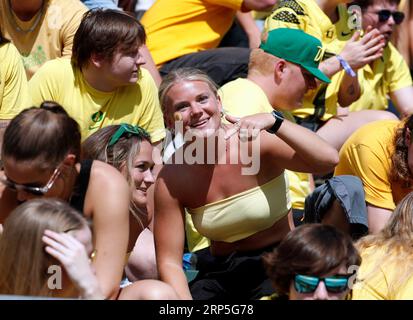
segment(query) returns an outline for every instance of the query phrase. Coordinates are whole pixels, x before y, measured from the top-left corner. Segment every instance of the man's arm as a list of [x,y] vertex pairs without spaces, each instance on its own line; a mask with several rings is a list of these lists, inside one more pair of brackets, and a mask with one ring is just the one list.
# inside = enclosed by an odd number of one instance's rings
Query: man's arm
[[390,93],[390,97],[394,104],[395,104],[396,108],[400,114],[401,117],[403,118],[413,114],[413,107],[412,103],[413,99],[413,87],[409,86]]
[[245,32],[248,38],[250,48],[257,48],[260,46],[261,40],[261,33],[258,27],[255,22],[255,21],[250,12],[242,12],[238,11],[236,15],[236,17],[239,23]]
[[358,81],[358,77],[352,77],[346,73],[344,73],[343,79],[342,79],[339,90],[338,95],[338,102],[341,107],[346,107],[348,106],[354,102],[359,99],[361,93],[360,86]]

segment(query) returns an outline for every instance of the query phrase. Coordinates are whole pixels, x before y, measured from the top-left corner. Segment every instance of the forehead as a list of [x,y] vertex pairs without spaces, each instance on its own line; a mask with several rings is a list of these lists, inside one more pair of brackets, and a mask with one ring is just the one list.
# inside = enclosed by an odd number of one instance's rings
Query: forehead
[[177,83],[173,85],[172,86],[168,92],[168,97],[173,101],[174,101],[180,98],[189,97],[202,93],[207,92],[212,92],[211,88],[210,87],[206,82],[202,81],[193,81],[185,80]]
[[69,233],[85,246],[86,250],[89,251],[92,246],[92,234],[90,228],[86,225],[85,225],[80,229],[74,230],[69,232]]
[[153,148],[151,144],[147,141],[145,140],[141,142],[139,150],[139,151],[135,158],[135,161],[147,161],[152,160],[152,154]]
[[375,9],[379,9],[386,8],[395,10],[398,8],[398,4],[395,2],[386,1],[380,0],[375,0],[377,1],[373,1],[372,4],[367,8]]

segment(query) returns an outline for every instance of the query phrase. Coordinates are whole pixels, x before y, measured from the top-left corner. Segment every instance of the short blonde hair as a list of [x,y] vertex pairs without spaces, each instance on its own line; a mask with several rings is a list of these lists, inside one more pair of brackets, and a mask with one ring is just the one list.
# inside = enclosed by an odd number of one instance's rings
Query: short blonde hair
[[276,57],[263,51],[262,49],[253,49],[250,54],[249,69],[248,74],[251,75],[255,74],[256,75],[260,75],[264,76],[274,74],[274,65],[279,59]]

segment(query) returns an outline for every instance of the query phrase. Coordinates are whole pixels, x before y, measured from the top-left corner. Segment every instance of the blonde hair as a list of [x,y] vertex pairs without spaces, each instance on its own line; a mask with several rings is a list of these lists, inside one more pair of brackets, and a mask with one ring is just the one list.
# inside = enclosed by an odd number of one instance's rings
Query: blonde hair
[[[383,262],[392,268],[397,267],[397,277],[393,277],[390,281],[389,286],[389,294],[394,296],[405,282],[413,275],[413,192],[411,192],[399,203],[386,225],[378,234],[366,236],[358,241],[356,245],[362,254],[363,258],[366,258],[370,251],[374,256],[376,261],[372,269],[360,280],[367,282],[372,279],[383,266]],[[381,256],[376,256],[379,251],[383,252]]]
[[168,113],[168,109],[167,107],[168,103],[167,94],[172,87],[173,86],[178,83],[186,81],[198,81],[205,82],[216,96],[218,96],[218,87],[214,82],[207,74],[200,70],[193,68],[180,68],[175,70],[170,71],[167,76],[164,77],[162,82],[159,88],[159,100],[161,105],[162,111],[165,117],[172,116]]
[[261,49],[253,49],[250,54],[250,59],[248,69],[249,69],[248,74],[251,75],[260,75],[265,76],[274,74],[274,66],[278,59],[278,58],[272,55],[265,52]]
[[46,229],[60,233],[72,230],[77,230],[87,225],[86,220],[75,210],[61,200],[48,198],[42,198],[29,201],[21,205],[14,210],[6,220],[4,224],[4,229],[0,239],[0,294],[7,294],[33,296],[51,296],[59,294],[59,290],[50,290],[47,285],[50,274],[48,274],[48,268],[52,265],[59,265],[60,263],[45,251],[42,237]]

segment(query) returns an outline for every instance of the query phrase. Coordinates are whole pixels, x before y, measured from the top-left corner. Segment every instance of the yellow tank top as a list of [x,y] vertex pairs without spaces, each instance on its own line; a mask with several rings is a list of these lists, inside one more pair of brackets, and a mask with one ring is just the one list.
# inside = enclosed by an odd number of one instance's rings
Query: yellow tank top
[[194,209],[186,208],[191,215],[195,227],[200,234],[212,240],[217,241],[234,242],[248,237],[258,232],[266,229],[270,227],[277,221],[287,215],[291,208],[291,203],[289,195],[288,184],[285,173],[264,184],[242,192],[221,200]]

